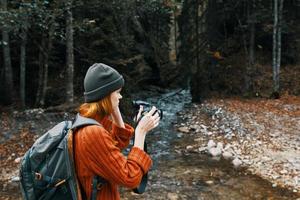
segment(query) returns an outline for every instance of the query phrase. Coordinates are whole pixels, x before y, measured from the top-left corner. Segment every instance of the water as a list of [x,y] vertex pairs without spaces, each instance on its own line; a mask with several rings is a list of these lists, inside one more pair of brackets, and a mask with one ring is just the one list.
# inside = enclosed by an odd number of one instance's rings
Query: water
[[276,200],[274,199],[282,200],[286,199],[288,200],[297,199],[294,193],[282,188],[273,188],[270,182],[264,180],[259,177],[247,174],[246,170],[235,170],[227,160],[217,160],[210,157],[205,154],[195,153],[190,153],[183,151],[178,151],[178,149],[186,147],[192,142],[194,138],[188,135],[182,135],[175,130],[173,124],[179,122],[177,118],[176,113],[183,110],[192,101],[188,90],[171,91],[161,96],[143,99],[163,110],[164,115],[158,128],[147,136],[148,150],[153,160],[153,166],[149,174],[149,180],[146,192],[141,195],[135,195],[130,190],[122,189],[122,199],[163,199],[216,200],[250,200],[254,199],[261,200]]

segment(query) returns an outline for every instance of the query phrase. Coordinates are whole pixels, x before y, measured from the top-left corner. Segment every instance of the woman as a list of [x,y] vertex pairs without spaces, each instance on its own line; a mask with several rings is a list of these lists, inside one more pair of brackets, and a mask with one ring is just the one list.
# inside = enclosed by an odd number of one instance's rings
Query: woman
[[[97,193],[97,199],[121,199],[118,190],[118,185],[130,188],[134,188],[138,186],[143,175],[150,169],[152,162],[151,158],[144,150],[144,143],[147,132],[158,126],[160,118],[155,112],[156,108],[154,106],[149,113],[142,118],[136,128],[135,133],[134,145],[126,158],[120,151],[127,146],[135,130],[129,125],[124,123],[119,109],[119,102],[122,97],[120,93],[124,83],[123,77],[114,69],[102,63],[96,63],[89,68],[84,79],[84,91],[85,103],[79,107],[79,115],[97,120],[102,126],[93,125],[84,127],[76,131],[74,139],[75,163],[77,175],[86,197],[90,200],[92,189],[92,180],[95,175],[101,176],[107,181]],[[139,114],[143,111],[141,107]]]

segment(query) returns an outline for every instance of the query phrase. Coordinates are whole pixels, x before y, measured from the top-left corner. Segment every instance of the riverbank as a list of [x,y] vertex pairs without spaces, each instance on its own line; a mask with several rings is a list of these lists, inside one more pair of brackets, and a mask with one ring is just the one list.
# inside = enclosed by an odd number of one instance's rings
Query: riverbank
[[[209,200],[222,199],[261,200],[265,199],[282,200],[299,200],[298,189],[291,186],[289,190],[282,188],[280,184],[268,179],[261,174],[267,168],[271,174],[275,174],[265,163],[271,163],[268,157],[262,157],[261,146],[272,144],[266,140],[270,127],[277,125],[276,130],[287,130],[286,135],[298,136],[294,132],[299,130],[299,98],[289,98],[278,100],[265,100],[219,99],[207,101],[202,104],[191,104],[189,91],[183,90],[167,91],[156,96],[152,95],[145,95],[139,98],[159,107],[164,111],[164,117],[159,127],[147,136],[148,150],[154,162],[149,174],[149,180],[146,193],[139,195],[134,194],[129,190],[122,188],[121,193],[122,199],[139,200],[149,199],[153,200],[164,199],[174,200],[181,199],[198,199]],[[1,112],[0,173],[0,200],[21,199],[18,184],[18,168],[20,159],[38,135],[51,127],[58,122],[72,114],[57,110],[46,111],[42,109],[33,109],[20,112]],[[243,169],[233,167],[232,160],[238,160]],[[293,144],[295,149],[299,147],[297,143],[285,143],[289,150]],[[224,154],[228,160],[224,160],[221,156],[211,156],[207,154]],[[257,156],[253,159],[253,165],[247,164],[247,160],[251,161],[255,151]],[[278,134],[272,142],[281,140],[282,135]],[[293,163],[297,165],[297,156],[292,156]],[[263,162],[259,167],[255,167],[254,162]],[[251,172],[251,165],[256,171]],[[269,161],[263,161],[258,159],[265,159]],[[272,123],[275,118],[277,123]],[[294,172],[299,172],[297,167]],[[221,148],[221,152],[216,150]]]
[[250,173],[255,174],[271,182],[273,187],[281,186],[287,188],[296,194],[300,194],[300,97],[289,96],[285,96],[277,100],[256,99],[250,100],[232,99],[220,99],[208,100],[201,104],[193,104],[183,112],[178,113],[183,122],[176,127],[183,134],[187,134],[195,139],[193,143],[186,147],[185,151],[200,153],[206,153],[216,158],[223,157],[232,161],[232,165],[238,167],[245,167]]

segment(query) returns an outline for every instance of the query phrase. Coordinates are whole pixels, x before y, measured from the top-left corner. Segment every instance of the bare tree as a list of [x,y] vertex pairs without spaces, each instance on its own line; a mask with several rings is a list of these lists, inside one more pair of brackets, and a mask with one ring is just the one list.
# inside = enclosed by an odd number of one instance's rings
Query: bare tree
[[28,15],[28,14],[24,8],[20,7],[20,18],[23,22],[20,28],[21,30],[21,32],[19,36],[21,38],[20,53],[20,92],[21,106],[24,108],[26,104],[26,61],[26,47],[28,35],[27,34],[29,24]]
[[274,0],[274,18],[273,37],[273,56],[272,60],[273,76],[273,96],[277,98],[279,95],[280,82],[279,79],[281,60],[281,36],[282,18],[283,6],[284,0]]
[[251,8],[249,12],[250,12],[248,18],[250,26],[250,38],[249,55],[249,62],[252,68],[254,68],[253,67],[255,63],[255,33],[256,17],[256,13],[255,8],[256,10],[256,4],[255,0],[252,0],[252,5],[250,5]]
[[[6,99],[7,103],[12,103],[12,99],[14,95],[13,73],[11,62],[10,49],[9,32],[9,28],[7,24],[5,22],[2,28],[2,38],[3,54],[4,66],[5,80],[4,84],[5,84],[4,88],[5,88]],[[7,0],[1,0],[2,11],[6,12],[7,10]]]
[[53,40],[55,28],[55,17],[53,16],[49,16],[49,26],[48,33],[43,33],[42,36],[42,40],[41,45],[37,45],[39,46],[39,83],[36,101],[36,105],[44,106],[45,104],[45,100],[47,92],[48,84],[48,76],[49,62],[49,58],[53,45]]
[[[36,103],[35,103],[38,107],[38,105],[42,105],[44,104],[44,100],[42,96],[44,90],[44,83],[47,82],[47,76],[44,75],[47,74],[47,70],[44,67],[44,54],[46,54],[46,41],[45,34],[42,34],[41,44],[37,44],[39,48],[39,57],[38,55],[39,61],[39,65],[38,82],[38,87],[36,97]],[[45,72],[46,70],[46,74]]]
[[200,57],[199,53],[200,49],[199,44],[199,38],[200,40],[199,35],[199,0],[196,0],[195,13],[195,27],[196,31],[195,29],[196,35],[196,69],[199,69],[199,59],[200,61],[199,55]]
[[66,15],[67,13],[66,20],[66,51],[67,79],[66,94],[67,92],[67,102],[72,103],[73,103],[74,99],[73,83],[74,73],[74,53],[73,34],[73,18],[71,9],[72,5],[72,0],[66,0]]
[[27,34],[27,30],[22,29],[22,32],[20,36],[21,38],[20,55],[20,93],[21,103],[22,107],[25,107],[25,89],[26,81],[25,83],[26,77],[26,52]]

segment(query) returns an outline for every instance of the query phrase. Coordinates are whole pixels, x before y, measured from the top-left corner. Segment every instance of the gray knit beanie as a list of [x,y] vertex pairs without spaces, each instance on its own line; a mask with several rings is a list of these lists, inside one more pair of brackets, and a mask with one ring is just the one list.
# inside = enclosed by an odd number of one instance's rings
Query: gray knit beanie
[[124,86],[124,80],[122,76],[116,70],[109,66],[102,63],[96,63],[89,67],[84,80],[84,92],[85,102],[87,103],[97,101],[102,99],[109,94],[114,91]]

